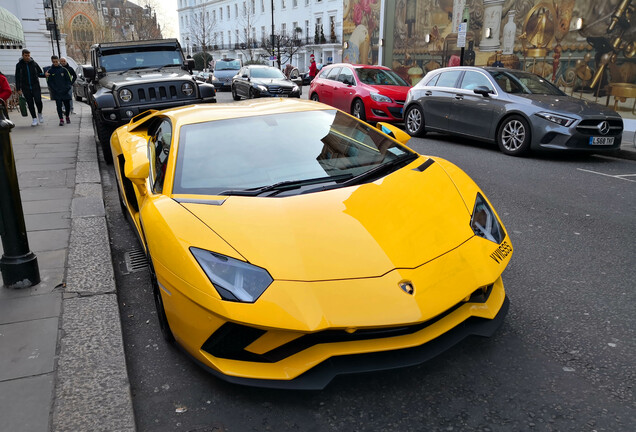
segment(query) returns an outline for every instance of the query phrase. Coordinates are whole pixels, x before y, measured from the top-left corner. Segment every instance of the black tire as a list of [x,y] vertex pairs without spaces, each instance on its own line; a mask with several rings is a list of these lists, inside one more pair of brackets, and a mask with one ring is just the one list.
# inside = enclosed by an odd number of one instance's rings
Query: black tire
[[248,98],[251,99],[255,98],[254,90],[251,87],[249,90],[249,94]]
[[418,137],[426,135],[424,117],[423,113],[421,109],[418,105],[412,105],[406,110],[404,117],[404,123],[406,132],[413,137]]
[[236,92],[236,90],[234,86],[232,86],[231,89],[232,96],[234,101],[237,101],[241,99],[241,98]]
[[313,93],[311,96],[311,100],[318,102],[320,101],[319,98],[318,94],[317,93]]
[[496,139],[499,147],[502,152],[508,155],[516,156],[520,156],[528,152],[531,138],[529,125],[525,119],[518,115],[513,115],[506,118],[501,124],[498,130]]
[[99,113],[93,111],[92,121],[93,119],[93,126],[96,142],[101,146],[103,153],[104,159],[107,164],[112,165],[113,163],[113,158],[112,153],[110,147],[110,138],[114,130],[108,126],[104,125],[100,118]]
[[154,300],[161,332],[164,339],[168,344],[175,344],[175,339],[168,322],[159,286],[156,277],[150,254],[147,254],[148,265],[149,269],[151,283],[153,291],[153,296]]
[[355,99],[352,105],[352,110],[351,112],[353,116],[358,118],[361,120],[365,121],[366,119],[365,108],[363,102],[359,99]]

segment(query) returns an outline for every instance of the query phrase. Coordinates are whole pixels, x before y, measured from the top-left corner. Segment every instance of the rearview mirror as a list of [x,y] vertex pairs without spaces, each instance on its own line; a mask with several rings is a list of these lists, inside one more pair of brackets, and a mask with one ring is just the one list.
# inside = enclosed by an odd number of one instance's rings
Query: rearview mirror
[[402,144],[406,144],[411,138],[409,134],[403,131],[399,128],[391,124],[383,122],[379,122],[375,125],[380,131],[393,138]]
[[147,156],[142,152],[135,152],[130,159],[125,162],[124,170],[125,176],[131,180],[137,187],[141,195],[145,195],[147,193],[146,186],[146,180],[149,175],[149,162]]
[[485,97],[489,97],[488,96],[491,92],[491,91],[488,87],[484,86],[478,86],[474,88],[473,91],[475,94],[479,94]]

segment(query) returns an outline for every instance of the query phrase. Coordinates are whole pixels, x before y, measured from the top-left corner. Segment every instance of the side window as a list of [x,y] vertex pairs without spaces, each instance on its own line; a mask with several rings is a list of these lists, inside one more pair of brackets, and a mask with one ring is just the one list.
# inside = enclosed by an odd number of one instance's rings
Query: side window
[[354,79],[353,72],[349,69],[345,67],[343,67],[338,77],[338,81],[342,82],[342,83],[351,85],[355,85],[355,81]]
[[439,78],[440,74],[437,74],[427,81],[428,82],[423,83],[423,85],[430,86],[435,86]]
[[163,119],[156,129],[149,141],[149,153],[151,165],[151,181],[154,193],[162,193],[163,186],[169,153],[172,140],[172,127],[169,119]]
[[455,87],[456,82],[462,71],[458,70],[455,71],[442,72],[435,86],[438,87]]
[[339,74],[341,69],[343,69],[340,67],[332,67],[334,68],[330,69],[325,77],[327,79],[333,80],[337,80]]
[[462,79],[462,82],[460,87],[461,89],[472,90],[479,86],[486,86],[489,90],[494,91],[494,89],[491,83],[486,76],[478,72],[472,71],[467,71]]

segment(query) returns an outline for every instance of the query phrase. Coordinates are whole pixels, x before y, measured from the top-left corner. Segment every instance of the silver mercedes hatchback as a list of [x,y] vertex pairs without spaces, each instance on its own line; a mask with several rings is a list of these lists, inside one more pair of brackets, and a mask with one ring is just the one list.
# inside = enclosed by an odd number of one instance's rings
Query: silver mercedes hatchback
[[415,86],[410,89],[404,107],[405,130],[412,136],[421,136],[428,131],[447,133],[497,143],[501,151],[510,155],[521,155],[531,150],[572,150],[598,153],[615,150],[620,147],[624,122],[619,114],[599,104],[570,97],[544,78],[524,71],[492,67],[449,67],[432,70]]

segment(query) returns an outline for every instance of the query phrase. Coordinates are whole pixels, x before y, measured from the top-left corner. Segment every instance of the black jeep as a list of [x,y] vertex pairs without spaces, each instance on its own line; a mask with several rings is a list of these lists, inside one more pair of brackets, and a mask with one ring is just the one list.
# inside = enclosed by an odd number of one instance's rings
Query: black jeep
[[149,109],[161,110],[168,108],[199,103],[216,103],[215,90],[213,85],[196,81],[191,72],[194,66],[194,60],[184,58],[179,42],[175,39],[117,42],[96,44],[91,47],[91,65],[83,68],[85,77],[90,82],[88,100],[92,113],[92,118],[96,141],[101,145],[106,163],[112,163],[112,155],[110,149],[110,136],[116,128],[127,123],[135,116]]

